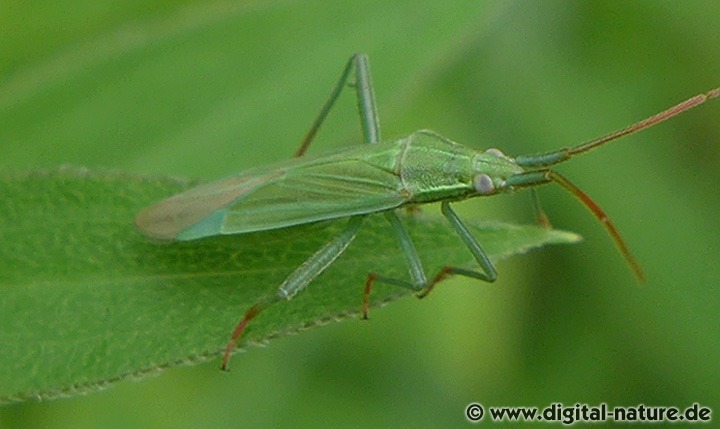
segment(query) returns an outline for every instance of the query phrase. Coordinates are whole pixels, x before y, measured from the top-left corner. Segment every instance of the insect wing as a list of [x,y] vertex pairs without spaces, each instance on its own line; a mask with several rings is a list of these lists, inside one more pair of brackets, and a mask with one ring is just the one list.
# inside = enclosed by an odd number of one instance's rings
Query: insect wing
[[345,217],[358,214],[377,212],[397,207],[407,200],[401,191],[401,182],[393,172],[379,167],[362,159],[335,159],[331,158],[303,165],[287,170],[282,177],[267,182],[240,198],[228,208],[222,227],[222,234],[241,233],[281,228],[323,220]]
[[[153,239],[167,241],[189,239],[181,237],[184,231],[208,218],[217,218],[219,213],[230,204],[264,183],[281,175],[278,173],[267,173],[266,175],[254,176],[253,175],[233,177],[221,181],[199,186],[188,191],[163,200],[139,213],[135,220],[136,227],[145,235]],[[196,237],[216,235],[220,232],[215,230]]]
[[137,228],[148,237],[158,240],[190,240],[222,234],[237,234],[282,228],[306,223],[386,210],[400,205],[407,200],[401,189],[401,182],[392,169],[383,168],[384,163],[379,164],[360,156],[347,156],[340,155],[312,160],[298,159],[268,167],[262,171],[255,170],[247,174],[200,186],[162,201],[140,213],[136,219]]

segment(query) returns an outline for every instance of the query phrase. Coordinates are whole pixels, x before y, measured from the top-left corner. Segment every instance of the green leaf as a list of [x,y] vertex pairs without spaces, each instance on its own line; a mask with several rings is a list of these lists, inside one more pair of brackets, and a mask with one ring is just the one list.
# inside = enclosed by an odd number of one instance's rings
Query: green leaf
[[[133,216],[144,206],[191,186],[189,181],[160,178],[150,179],[115,173],[97,173],[81,169],[63,169],[58,171],[0,175],[0,378],[0,399],[6,401],[37,397],[42,398],[94,390],[126,377],[137,376],[170,366],[217,358],[231,331],[247,309],[265,294],[272,294],[285,277],[344,226],[344,220],[246,235],[221,237],[191,242],[158,245],[149,242],[133,229]],[[241,344],[258,343],[330,321],[357,315],[364,282],[370,270],[393,276],[407,277],[406,267],[384,216],[371,216],[350,248],[305,291],[291,301],[270,307],[251,323]],[[470,254],[441,218],[415,214],[404,219],[429,271],[433,272],[446,264],[470,264]],[[530,226],[483,224],[471,228],[495,261],[545,244],[576,242],[576,234]],[[372,296],[375,306],[405,294],[395,288],[379,286]]]

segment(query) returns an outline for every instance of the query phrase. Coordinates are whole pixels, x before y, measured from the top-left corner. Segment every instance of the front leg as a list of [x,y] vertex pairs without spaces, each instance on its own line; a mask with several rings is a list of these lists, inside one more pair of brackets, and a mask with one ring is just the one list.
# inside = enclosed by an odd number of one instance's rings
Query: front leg
[[375,273],[370,273],[367,278],[364,289],[362,313],[364,319],[368,318],[371,291],[375,282],[393,285],[419,292],[418,297],[423,298],[429,294],[437,283],[452,275],[460,275],[488,282],[494,282],[497,278],[497,273],[491,261],[476,239],[472,236],[467,228],[447,202],[442,202],[441,209],[443,214],[471,252],[483,272],[458,267],[448,266],[443,267],[429,282],[423,270],[420,259],[404,227],[393,211],[387,216],[391,223],[410,268],[412,282],[392,278]]

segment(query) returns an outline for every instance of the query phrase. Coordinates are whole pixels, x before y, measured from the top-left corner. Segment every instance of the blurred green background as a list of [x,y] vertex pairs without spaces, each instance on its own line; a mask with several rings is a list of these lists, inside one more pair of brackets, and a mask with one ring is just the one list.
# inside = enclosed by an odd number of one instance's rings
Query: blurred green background
[[[150,2],[121,3],[96,0],[67,3],[3,1],[0,27],[0,169],[18,171],[69,164],[147,174],[215,178],[290,156],[330,91],[350,53],[361,51],[370,55],[384,137],[398,137],[420,128],[431,128],[455,140],[481,148],[496,146],[512,155],[543,151],[584,141],[633,122],[720,84],[720,3],[655,1],[435,2],[398,1]],[[347,321],[282,339],[236,357],[231,374],[220,373],[215,362],[170,370],[141,382],[124,381],[103,392],[67,399],[16,404],[0,408],[0,427],[149,427],[461,425],[466,404],[546,406],[553,402],[622,405],[716,405],[720,390],[720,266],[720,225],[716,220],[720,207],[720,103],[716,102],[571,162],[560,169],[601,204],[612,217],[646,271],[647,282],[639,287],[600,225],[571,196],[551,186],[541,190],[542,201],[554,225],[581,233],[587,239],[579,245],[550,248],[501,263],[496,285],[454,280],[440,286],[427,300],[405,299],[373,314],[372,322]],[[524,222],[534,220],[527,194],[458,204],[461,216]],[[310,151],[357,143],[360,135],[352,94],[347,93]]]

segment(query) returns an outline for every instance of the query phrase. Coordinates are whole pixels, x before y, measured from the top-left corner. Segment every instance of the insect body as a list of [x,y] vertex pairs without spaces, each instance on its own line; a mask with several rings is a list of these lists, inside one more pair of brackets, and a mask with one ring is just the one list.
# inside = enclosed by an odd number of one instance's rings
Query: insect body
[[[477,150],[455,143],[431,131],[422,130],[397,140],[381,142],[380,134],[367,57],[359,53],[349,60],[338,83],[298,150],[294,159],[248,171],[240,175],[195,188],[157,203],[138,214],[135,221],[138,228],[144,235],[157,240],[184,241],[225,234],[242,234],[289,227],[328,219],[349,218],[347,225],[337,237],[322,247],[283,281],[276,294],[262,300],[251,307],[233,332],[224,353],[222,368],[226,369],[231,354],[248,323],[270,304],[292,297],[302,290],[336,259],[353,240],[367,215],[382,212],[391,224],[409,268],[410,281],[392,278],[371,272],[366,279],[362,312],[367,318],[371,289],[376,282],[408,288],[425,297],[438,282],[450,275],[460,275],[491,282],[496,279],[496,271],[486,254],[451,207],[451,202],[471,197],[492,195],[524,188],[533,188],[554,181],[575,195],[604,225],[638,279],[643,280],[642,271],[614,226],[601,208],[580,189],[551,168],[579,154],[667,119],[720,95],[720,88],[691,98],[656,115],[618,131],[580,145],[531,156],[508,157],[497,149]],[[407,204],[419,204],[440,201],[442,212],[477,261],[481,271],[447,266],[428,280],[416,250],[395,210]],[[303,157],[304,153],[353,72],[364,139],[367,144],[316,157]],[[537,204],[538,219],[547,219]]]
[[243,175],[199,187],[167,199],[142,212],[135,221],[145,235],[161,240],[191,240],[214,235],[247,233],[281,228],[318,221],[389,210],[405,205],[447,200],[452,201],[478,195],[490,195],[505,187],[507,178],[523,172],[522,168],[496,150],[480,152],[450,141],[430,131],[421,130],[404,138],[389,142],[360,146],[321,157],[305,157],[249,171]]

